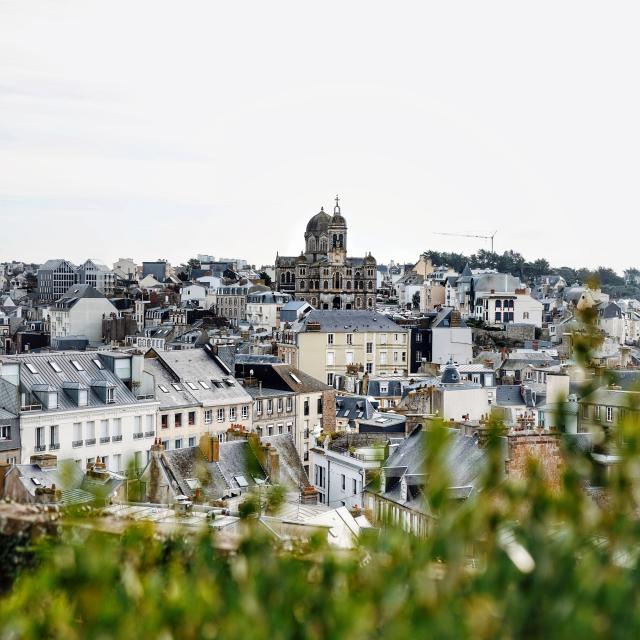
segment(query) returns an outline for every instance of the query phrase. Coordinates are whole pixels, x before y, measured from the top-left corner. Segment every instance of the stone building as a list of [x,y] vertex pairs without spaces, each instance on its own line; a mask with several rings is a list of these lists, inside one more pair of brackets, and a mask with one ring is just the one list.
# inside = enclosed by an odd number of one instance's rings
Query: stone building
[[275,265],[276,281],[279,291],[293,294],[296,299],[305,300],[314,307],[320,309],[373,309],[375,305],[377,263],[370,253],[363,258],[347,258],[347,223],[341,213],[338,196],[332,216],[323,209],[309,220],[305,234],[305,250],[297,257],[277,256]]

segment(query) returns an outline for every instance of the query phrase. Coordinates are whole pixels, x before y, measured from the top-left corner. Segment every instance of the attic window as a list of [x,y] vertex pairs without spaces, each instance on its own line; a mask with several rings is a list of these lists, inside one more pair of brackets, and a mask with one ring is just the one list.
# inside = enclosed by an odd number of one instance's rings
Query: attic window
[[25,365],[29,371],[33,374],[38,374],[38,371],[34,365],[30,363],[25,363]]
[[195,384],[191,382],[187,382],[188,387],[193,390],[198,390],[198,388]]
[[175,390],[179,391],[183,391],[182,387],[178,384],[174,383],[172,383],[172,386]]
[[76,360],[70,360],[71,363],[77,371],[84,371],[84,369],[80,363]]
[[217,388],[223,388],[223,386],[221,382],[216,380],[212,380],[213,385]]
[[203,381],[199,381],[199,383],[202,387],[204,389],[209,390],[210,388],[210,387],[207,383]]
[[240,476],[234,476],[234,478],[240,487],[243,488],[249,486],[249,485],[246,479],[243,475],[238,475]]
[[31,479],[32,483],[36,486],[42,486],[42,484],[38,478],[32,477]]
[[104,368],[103,364],[102,363],[99,359],[95,358],[97,359],[93,359],[94,364],[96,365],[98,369],[103,370]]
[[290,372],[290,375],[293,380],[298,384],[302,384],[301,380],[293,373]]
[[223,380],[225,384],[229,387],[233,387],[234,386],[234,382],[229,378],[224,378]]
[[54,371],[54,372],[58,373],[62,373],[62,369],[61,368],[57,363],[53,361],[49,361],[49,364]]
[[167,387],[161,384],[158,385],[158,386],[161,391],[165,393],[169,393],[169,391]]

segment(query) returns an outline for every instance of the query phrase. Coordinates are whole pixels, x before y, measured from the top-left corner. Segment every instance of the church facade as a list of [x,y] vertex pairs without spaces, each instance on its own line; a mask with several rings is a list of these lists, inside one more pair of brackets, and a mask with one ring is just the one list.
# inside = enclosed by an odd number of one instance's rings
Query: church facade
[[376,287],[376,260],[369,254],[362,258],[347,257],[347,223],[340,210],[339,198],[337,196],[333,215],[326,213],[323,208],[309,220],[304,237],[305,241],[304,251],[297,257],[277,256],[275,265],[276,285],[279,291],[293,294],[297,300],[304,300],[317,309],[375,309]]

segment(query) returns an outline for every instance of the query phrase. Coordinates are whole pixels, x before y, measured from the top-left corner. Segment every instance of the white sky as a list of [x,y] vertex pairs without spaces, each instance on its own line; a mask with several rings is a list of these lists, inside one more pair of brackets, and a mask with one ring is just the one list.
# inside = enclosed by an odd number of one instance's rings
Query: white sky
[[545,256],[553,265],[626,267],[638,264],[640,139],[638,2],[354,2],[261,2],[0,0],[0,258],[41,262],[50,257],[167,259],[176,264],[198,253],[243,257],[258,264],[273,262],[276,253],[298,255],[307,221],[323,205],[330,211],[338,191],[349,226],[349,254],[360,255],[369,250],[380,260],[414,260],[426,248],[467,252],[490,247],[486,241],[434,235],[434,231],[483,233],[497,229],[496,251],[513,248],[529,259]]

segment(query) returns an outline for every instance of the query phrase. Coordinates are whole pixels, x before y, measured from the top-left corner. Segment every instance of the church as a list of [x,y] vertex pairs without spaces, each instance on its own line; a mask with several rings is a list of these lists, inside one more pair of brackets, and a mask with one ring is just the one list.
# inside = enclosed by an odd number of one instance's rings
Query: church
[[276,285],[279,291],[293,294],[297,300],[304,300],[317,309],[375,309],[377,261],[369,254],[363,258],[347,257],[347,223],[341,212],[339,199],[336,195],[333,215],[326,213],[323,208],[308,221],[305,234],[305,250],[297,257],[289,257],[277,256],[275,265]]

